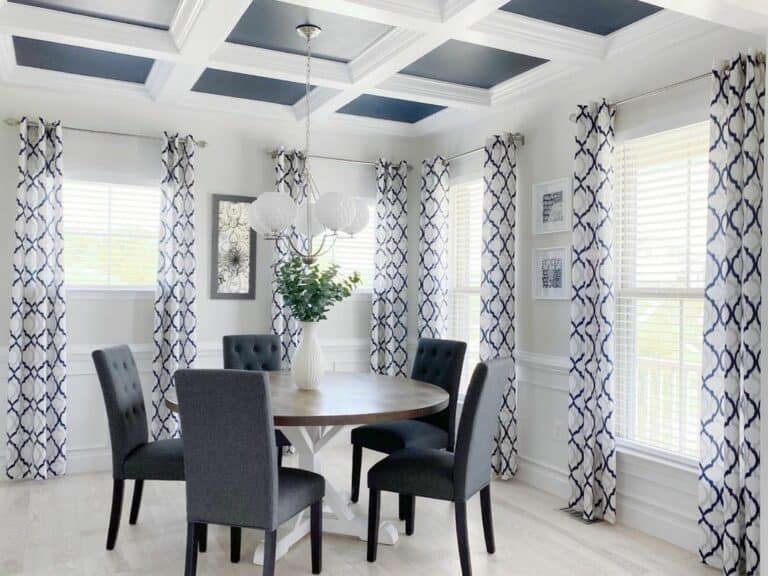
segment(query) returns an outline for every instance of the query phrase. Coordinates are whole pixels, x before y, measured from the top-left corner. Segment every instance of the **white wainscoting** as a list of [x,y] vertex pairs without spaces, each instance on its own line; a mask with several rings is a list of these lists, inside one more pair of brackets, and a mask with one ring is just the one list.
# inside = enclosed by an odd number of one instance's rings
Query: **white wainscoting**
[[[520,453],[518,479],[563,498],[564,504],[569,494],[567,466],[568,458],[567,435],[568,381],[569,359],[565,357],[519,352],[518,360],[519,449]],[[618,453],[617,472],[618,477],[617,504],[618,522],[653,535],[695,553],[700,539],[697,523],[697,473],[695,468],[620,449]]]
[[[518,355],[520,464],[517,479],[558,496],[565,502],[568,495],[567,464],[568,454],[567,441],[568,361],[565,357],[549,356],[521,351]],[[695,551],[698,543],[696,477],[694,470],[641,455],[618,452],[618,516],[620,522],[656,536],[688,550]],[[69,351],[68,414],[69,437],[68,466],[70,474],[108,470],[111,466],[107,423],[100,389],[90,355],[98,346],[75,346]],[[369,343],[367,339],[339,339],[321,341],[329,369],[349,372],[369,370]],[[132,345],[139,369],[146,400],[151,402],[151,344]],[[204,343],[199,346],[197,368],[221,368],[221,344]],[[7,375],[7,354],[4,350],[0,356],[0,369]],[[5,406],[7,388],[4,384],[0,390],[0,403]],[[409,356],[414,357],[416,340],[408,342]],[[4,409],[0,414],[0,431],[5,432]],[[1,466],[4,471],[4,449]]]

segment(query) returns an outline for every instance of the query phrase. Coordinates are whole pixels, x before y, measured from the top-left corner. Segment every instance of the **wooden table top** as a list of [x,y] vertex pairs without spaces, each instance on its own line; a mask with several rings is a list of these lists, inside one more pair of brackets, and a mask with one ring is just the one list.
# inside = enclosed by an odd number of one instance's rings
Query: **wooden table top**
[[[297,389],[289,372],[268,372],[275,426],[317,426],[362,424],[416,418],[433,414],[447,408],[450,396],[441,387],[408,378],[385,376],[369,373],[326,372],[322,377],[319,390],[307,391]],[[166,404],[171,411],[179,411],[175,390],[166,393]]]

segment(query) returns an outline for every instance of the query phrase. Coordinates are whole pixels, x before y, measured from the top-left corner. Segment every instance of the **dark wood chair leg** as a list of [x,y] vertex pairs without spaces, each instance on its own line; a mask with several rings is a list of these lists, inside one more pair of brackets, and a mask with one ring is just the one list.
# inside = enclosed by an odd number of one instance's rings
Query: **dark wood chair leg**
[[380,517],[380,491],[369,488],[368,530],[367,549],[367,562],[376,562]]
[[112,503],[107,537],[106,550],[113,550],[115,545],[119,529],[122,508],[124,489],[124,480],[120,479],[114,479],[113,484]]
[[357,445],[353,445],[352,472],[351,501],[354,502],[358,502],[359,497],[362,462],[362,446]]
[[482,519],[487,553],[491,554],[495,553],[495,542],[493,522],[491,498],[490,485],[481,490],[480,495],[481,503]]
[[471,576],[472,573],[467,523],[467,517],[466,502],[455,502],[455,519],[458,545],[462,574],[462,576]]
[[311,552],[312,574],[320,574],[322,569],[322,531],[323,509],[323,501],[319,500],[311,505]]
[[204,553],[207,551],[207,536],[208,528],[207,524],[202,523],[198,523],[198,538],[199,552]]
[[277,530],[273,531],[265,531],[263,568],[262,575],[265,576],[274,576],[276,558]]
[[189,522],[187,528],[186,555],[184,576],[195,576],[196,572],[198,545],[197,538],[198,538],[199,528],[195,523]]
[[283,447],[279,446],[277,448],[277,458],[278,468],[282,468],[283,466]]
[[399,520],[403,521],[407,520],[408,516],[408,505],[407,496],[403,494],[400,494],[398,500],[398,516]]
[[240,561],[241,545],[242,531],[240,527],[231,526],[230,531],[230,559],[232,563],[237,563]]
[[131,507],[129,519],[129,524],[134,525],[137,523],[141,502],[143,490],[143,485],[144,481],[138,479],[134,481],[134,487]]
[[416,500],[415,496],[407,496],[407,505],[406,528],[406,535],[413,535],[415,527],[415,504]]

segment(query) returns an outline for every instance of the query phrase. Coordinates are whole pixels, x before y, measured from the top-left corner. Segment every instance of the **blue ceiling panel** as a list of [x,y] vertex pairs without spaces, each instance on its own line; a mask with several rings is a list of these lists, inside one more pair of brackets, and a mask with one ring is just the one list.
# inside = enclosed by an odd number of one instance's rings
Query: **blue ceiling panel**
[[200,77],[192,89],[194,91],[239,98],[263,101],[287,105],[293,105],[305,95],[305,84],[269,78],[207,68]]
[[17,65],[102,78],[144,84],[155,60],[147,58],[104,51],[21,37],[13,37]]
[[380,119],[409,123],[415,123],[445,108],[435,105],[378,96],[363,94],[337,111],[341,113]]
[[648,16],[662,9],[637,0],[513,0],[502,6],[502,10],[601,35],[607,35]]
[[9,0],[9,2],[86,16],[163,30],[168,30],[173,17],[178,6],[179,0],[144,0],[140,2],[125,0],[121,2],[102,2],[101,6],[96,7],[94,2],[85,2],[81,0]]
[[534,57],[453,40],[449,40],[437,48],[402,70],[401,73],[441,81],[487,89],[546,62],[545,60]]
[[272,0],[254,0],[230,34],[226,41],[262,48],[298,54],[304,54],[306,50],[306,41],[296,33],[295,29],[299,24],[310,23],[320,26],[323,30],[321,34],[312,41],[312,52],[316,57],[343,62],[347,62],[355,58],[385,34],[391,30],[390,26],[289,4]]

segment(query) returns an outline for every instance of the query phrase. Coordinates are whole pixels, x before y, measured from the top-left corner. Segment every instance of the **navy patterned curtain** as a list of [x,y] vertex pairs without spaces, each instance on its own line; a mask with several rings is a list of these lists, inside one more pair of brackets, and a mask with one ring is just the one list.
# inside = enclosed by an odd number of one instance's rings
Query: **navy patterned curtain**
[[[276,240],[273,253],[271,286],[272,290],[271,323],[272,332],[280,337],[282,348],[282,366],[284,370],[290,368],[293,355],[301,340],[302,333],[301,325],[292,315],[289,307],[284,304],[282,295],[277,292],[276,288],[275,271],[277,267],[291,258],[292,254],[288,239],[283,237]],[[297,152],[287,152],[281,148],[276,156],[276,185],[277,191],[288,195],[298,204],[302,202],[307,198],[308,192],[304,174],[304,166],[305,162],[303,156]],[[297,232],[294,226],[287,232],[297,246],[306,247],[307,241],[305,237]]]
[[765,109],[765,58],[763,54],[740,55],[714,69],[710,113],[710,159],[703,339],[701,430],[699,481],[699,524],[702,530],[700,557],[706,564],[721,568],[724,575],[759,574],[760,493],[760,426],[761,282],[764,113]]
[[62,261],[62,128],[59,122],[47,125],[41,117],[35,124],[23,118],[20,123],[13,260],[10,277],[11,283],[10,338],[8,360],[7,453],[6,472],[9,479],[44,479],[65,474],[67,459],[66,335],[64,276]]
[[161,153],[161,203],[158,268],[154,308],[154,333],[152,434],[154,439],[179,437],[179,424],[177,415],[169,410],[165,403],[165,395],[173,385],[173,375],[176,370],[191,367],[197,356],[196,334],[197,320],[195,312],[196,294],[195,278],[196,268],[195,241],[195,177],[194,168],[196,145],[192,136],[181,137],[176,134],[165,133]]
[[574,167],[571,318],[570,333],[569,416],[569,471],[570,497],[567,506],[588,521],[601,520],[615,523],[616,501],[616,455],[613,425],[614,404],[613,391],[614,361],[613,327],[615,302],[613,280],[612,228],[614,127],[614,111],[604,99],[601,103],[579,106],[576,119],[576,150]]
[[371,345],[370,362],[372,372],[379,374],[405,376],[407,364],[407,177],[408,167],[405,161],[394,164],[381,158],[376,164],[377,193],[376,198],[376,227],[375,232],[376,244],[374,282],[372,301]]
[[[504,136],[497,135],[489,138],[485,147],[483,207],[482,242],[482,259],[480,328],[481,332],[480,357],[482,361],[503,357],[514,357],[515,347],[515,278],[517,171],[516,145]],[[517,470],[517,387],[515,367],[508,376],[507,385],[499,415],[499,422],[492,459],[493,472],[500,478],[507,479],[513,477]]]
[[448,327],[448,250],[449,170],[449,163],[440,156],[422,161],[421,194],[419,216],[419,223],[418,328],[419,338],[445,338]]

